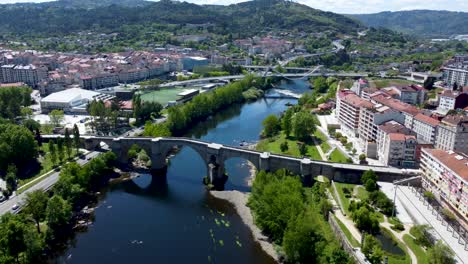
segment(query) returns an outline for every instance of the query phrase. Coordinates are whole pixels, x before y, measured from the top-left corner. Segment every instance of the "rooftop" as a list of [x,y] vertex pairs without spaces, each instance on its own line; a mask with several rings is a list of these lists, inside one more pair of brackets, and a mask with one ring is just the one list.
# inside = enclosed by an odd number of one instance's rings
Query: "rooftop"
[[41,100],[42,102],[63,103],[68,103],[77,99],[86,99],[91,100],[95,97],[99,95],[100,95],[100,93],[88,90],[77,88],[72,88],[66,90],[50,94],[50,95],[46,97]]
[[382,94],[378,94],[376,95],[371,97],[371,100],[387,106],[390,108],[398,110],[398,111],[407,113],[414,116],[422,112],[414,106],[400,101],[389,96],[386,96]]
[[406,135],[402,133],[390,133],[389,136],[390,140],[393,141],[405,141],[411,139],[417,140],[416,139],[416,137],[412,135]]
[[446,151],[438,149],[423,149],[423,153],[424,151],[451,170],[466,181],[468,181],[468,156],[463,153],[458,153],[451,151]]
[[361,98],[353,92],[352,92],[348,90],[344,90],[339,92],[339,96],[341,99],[343,101],[353,106],[358,108],[361,107],[371,108],[375,105],[369,101],[365,100]]
[[425,123],[435,127],[435,126],[439,125],[440,121],[431,117],[427,116],[423,114],[419,114],[415,116],[416,121],[417,120]]
[[461,124],[466,125],[468,126],[468,116],[460,114],[458,115],[449,115],[442,119],[442,124],[451,125],[456,126]]
[[379,126],[379,129],[388,134],[395,133],[400,133],[404,134],[409,135],[413,134],[412,131],[401,124],[393,120],[391,121],[386,122]]

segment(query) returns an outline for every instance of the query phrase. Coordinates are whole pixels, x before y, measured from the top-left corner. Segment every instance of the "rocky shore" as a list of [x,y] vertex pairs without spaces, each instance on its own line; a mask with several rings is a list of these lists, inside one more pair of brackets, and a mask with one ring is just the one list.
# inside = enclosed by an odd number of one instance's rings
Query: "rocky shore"
[[264,251],[274,259],[275,261],[280,262],[280,258],[274,247],[273,243],[269,239],[268,237],[263,234],[259,228],[255,225],[251,210],[247,205],[249,194],[237,191],[211,191],[210,193],[216,198],[225,200],[233,204],[237,212],[240,216],[243,222],[249,227],[256,242],[258,242]]

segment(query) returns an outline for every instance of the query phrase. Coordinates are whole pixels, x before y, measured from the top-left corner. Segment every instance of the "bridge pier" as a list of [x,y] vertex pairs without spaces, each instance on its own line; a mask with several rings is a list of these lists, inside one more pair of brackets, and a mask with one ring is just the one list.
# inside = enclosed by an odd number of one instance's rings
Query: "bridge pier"
[[314,181],[313,177],[314,175],[312,171],[312,162],[310,159],[306,158],[305,158],[301,160],[300,169],[301,179],[304,186],[312,186]]
[[151,148],[151,157],[150,155],[151,161],[151,170],[154,171],[167,171],[166,151],[165,153],[162,148],[161,143],[161,138],[155,138],[150,141],[152,141]]
[[208,166],[208,175],[209,183],[213,186],[215,190],[224,190],[224,186],[226,182],[228,177],[225,172],[224,166],[222,166],[218,164],[213,163],[209,163]]

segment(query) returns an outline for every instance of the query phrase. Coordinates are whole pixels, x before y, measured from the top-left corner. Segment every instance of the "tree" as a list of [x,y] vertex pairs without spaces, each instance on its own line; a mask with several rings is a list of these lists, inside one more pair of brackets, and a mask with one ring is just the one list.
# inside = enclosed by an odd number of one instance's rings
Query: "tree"
[[319,77],[314,80],[314,84],[313,86],[314,90],[320,93],[325,93],[327,91],[328,87],[326,80],[324,77]]
[[57,151],[55,145],[53,141],[50,141],[49,144],[49,152],[50,158],[52,162],[53,165],[56,165],[57,163],[57,157],[58,159],[57,154],[58,156]]
[[64,118],[64,112],[61,110],[60,110],[54,109],[56,110],[52,110],[49,114],[49,117],[51,122],[54,126],[55,127],[60,127],[60,125],[62,122]]
[[302,156],[306,155],[307,151],[307,146],[306,144],[302,142],[298,142],[299,151]]
[[57,137],[57,153],[58,159],[61,161],[59,162],[63,162],[64,158],[65,151],[64,147],[64,143],[63,139],[59,137],[58,139]]
[[367,156],[364,154],[360,154],[359,156],[359,160],[362,162],[366,160]]
[[282,124],[282,127],[287,138],[288,136],[289,138],[292,128],[292,123],[293,111],[290,107],[284,114],[281,120]]
[[289,142],[285,141],[280,144],[280,149],[282,153],[283,151],[283,153],[287,151],[289,148],[288,143]]
[[362,246],[362,251],[363,253],[369,261],[370,263],[374,264],[378,264],[382,263],[383,258],[383,254],[380,243],[374,236],[370,234],[366,234],[364,238],[364,242]]
[[270,115],[263,120],[262,124],[264,128],[263,131],[264,136],[269,137],[271,137],[277,134],[280,130],[280,124],[279,120],[276,115],[272,115],[274,114]]
[[364,172],[361,178],[361,180],[363,184],[368,192],[372,192],[378,189],[378,185],[377,184],[378,177],[376,173],[372,170],[367,170],[369,171]]
[[315,131],[316,128],[314,120],[311,114],[310,114],[306,112],[300,112],[295,115],[293,125],[293,131],[296,138],[300,140],[305,141],[309,139],[311,134]]
[[19,258],[20,254],[26,250],[26,245],[24,239],[24,235],[26,231],[25,225],[17,215],[12,215],[11,213],[7,213],[1,217],[0,233],[2,236],[0,240],[1,248],[7,252],[7,254],[15,259],[18,264],[19,262]]
[[72,215],[72,210],[71,206],[68,202],[58,195],[54,195],[47,203],[46,212],[46,218],[48,225],[51,229],[56,231],[58,227],[61,227],[68,224],[70,219]]
[[26,206],[25,205],[24,212],[27,214],[33,219],[36,225],[38,233],[41,233],[40,226],[40,222],[44,220],[46,215],[45,214],[46,209],[48,201],[48,197],[46,193],[42,190],[38,190],[31,192],[27,193],[25,202]]
[[4,175],[8,165],[13,164],[18,168],[24,168],[31,162],[35,160],[38,154],[38,149],[37,142],[35,141],[33,133],[25,127],[12,124],[0,124],[0,174]]
[[453,251],[446,245],[441,241],[443,240],[438,240],[436,244],[431,248],[428,251],[428,259],[430,264],[453,264],[457,262],[454,258],[455,255]]
[[78,128],[76,124],[74,124],[73,131],[73,144],[76,149],[76,152],[79,153],[80,141],[80,133]]
[[17,170],[16,166],[14,164],[10,164],[7,169],[5,179],[9,196],[16,188]]
[[370,233],[375,232],[379,230],[379,222],[371,210],[370,210],[364,205],[362,206],[361,206],[356,210],[352,213],[352,218],[355,223],[356,223],[356,227],[360,230],[362,230],[366,231]]
[[427,225],[416,225],[411,228],[410,232],[415,238],[415,242],[419,245],[423,246],[428,247],[428,248],[432,246],[431,240],[429,238],[427,231],[429,228],[429,226]]
[[66,150],[67,156],[70,160],[71,157],[72,151],[72,144],[73,144],[72,140],[70,136],[70,133],[68,128],[65,129],[64,142]]
[[321,227],[319,226],[318,221],[313,221],[318,217],[315,215],[311,215],[312,213],[317,214],[317,212],[313,212],[309,209],[297,217],[289,223],[284,235],[283,243],[283,247],[286,254],[288,263],[317,263],[317,259],[323,250],[325,246],[324,242],[325,240],[321,231]]
[[144,136],[157,137],[167,137],[171,136],[171,132],[167,125],[164,123],[154,124],[149,121],[145,124],[145,126],[143,134]]

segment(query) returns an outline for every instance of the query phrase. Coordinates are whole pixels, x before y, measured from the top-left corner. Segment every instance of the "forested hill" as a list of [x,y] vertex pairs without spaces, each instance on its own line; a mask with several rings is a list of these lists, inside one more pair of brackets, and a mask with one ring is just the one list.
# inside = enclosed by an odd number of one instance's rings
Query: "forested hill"
[[[213,25],[210,30],[215,33],[225,34],[234,33],[253,34],[266,30],[293,30],[309,32],[322,32],[327,30],[344,33],[355,33],[361,26],[359,22],[345,16],[313,9],[307,6],[282,0],[257,0],[229,6],[206,6],[167,0],[146,3],[145,6],[139,6],[131,7],[123,5],[98,6],[93,8],[85,7],[68,8],[64,3],[77,0],[61,0],[63,1],[39,4],[17,5],[0,5],[0,33],[13,33],[21,35],[25,34],[47,36],[62,35],[84,30],[99,30],[103,32],[117,32],[124,27],[133,26],[144,26],[158,24],[173,24],[181,26],[188,24],[204,24],[209,23]],[[109,1],[125,1],[129,0],[105,0]]]
[[415,10],[411,11],[384,12],[373,14],[348,15],[358,19],[368,26],[377,27],[384,27],[400,32],[432,38],[445,37],[458,34],[468,34],[468,13],[462,12],[439,11],[423,10]]

